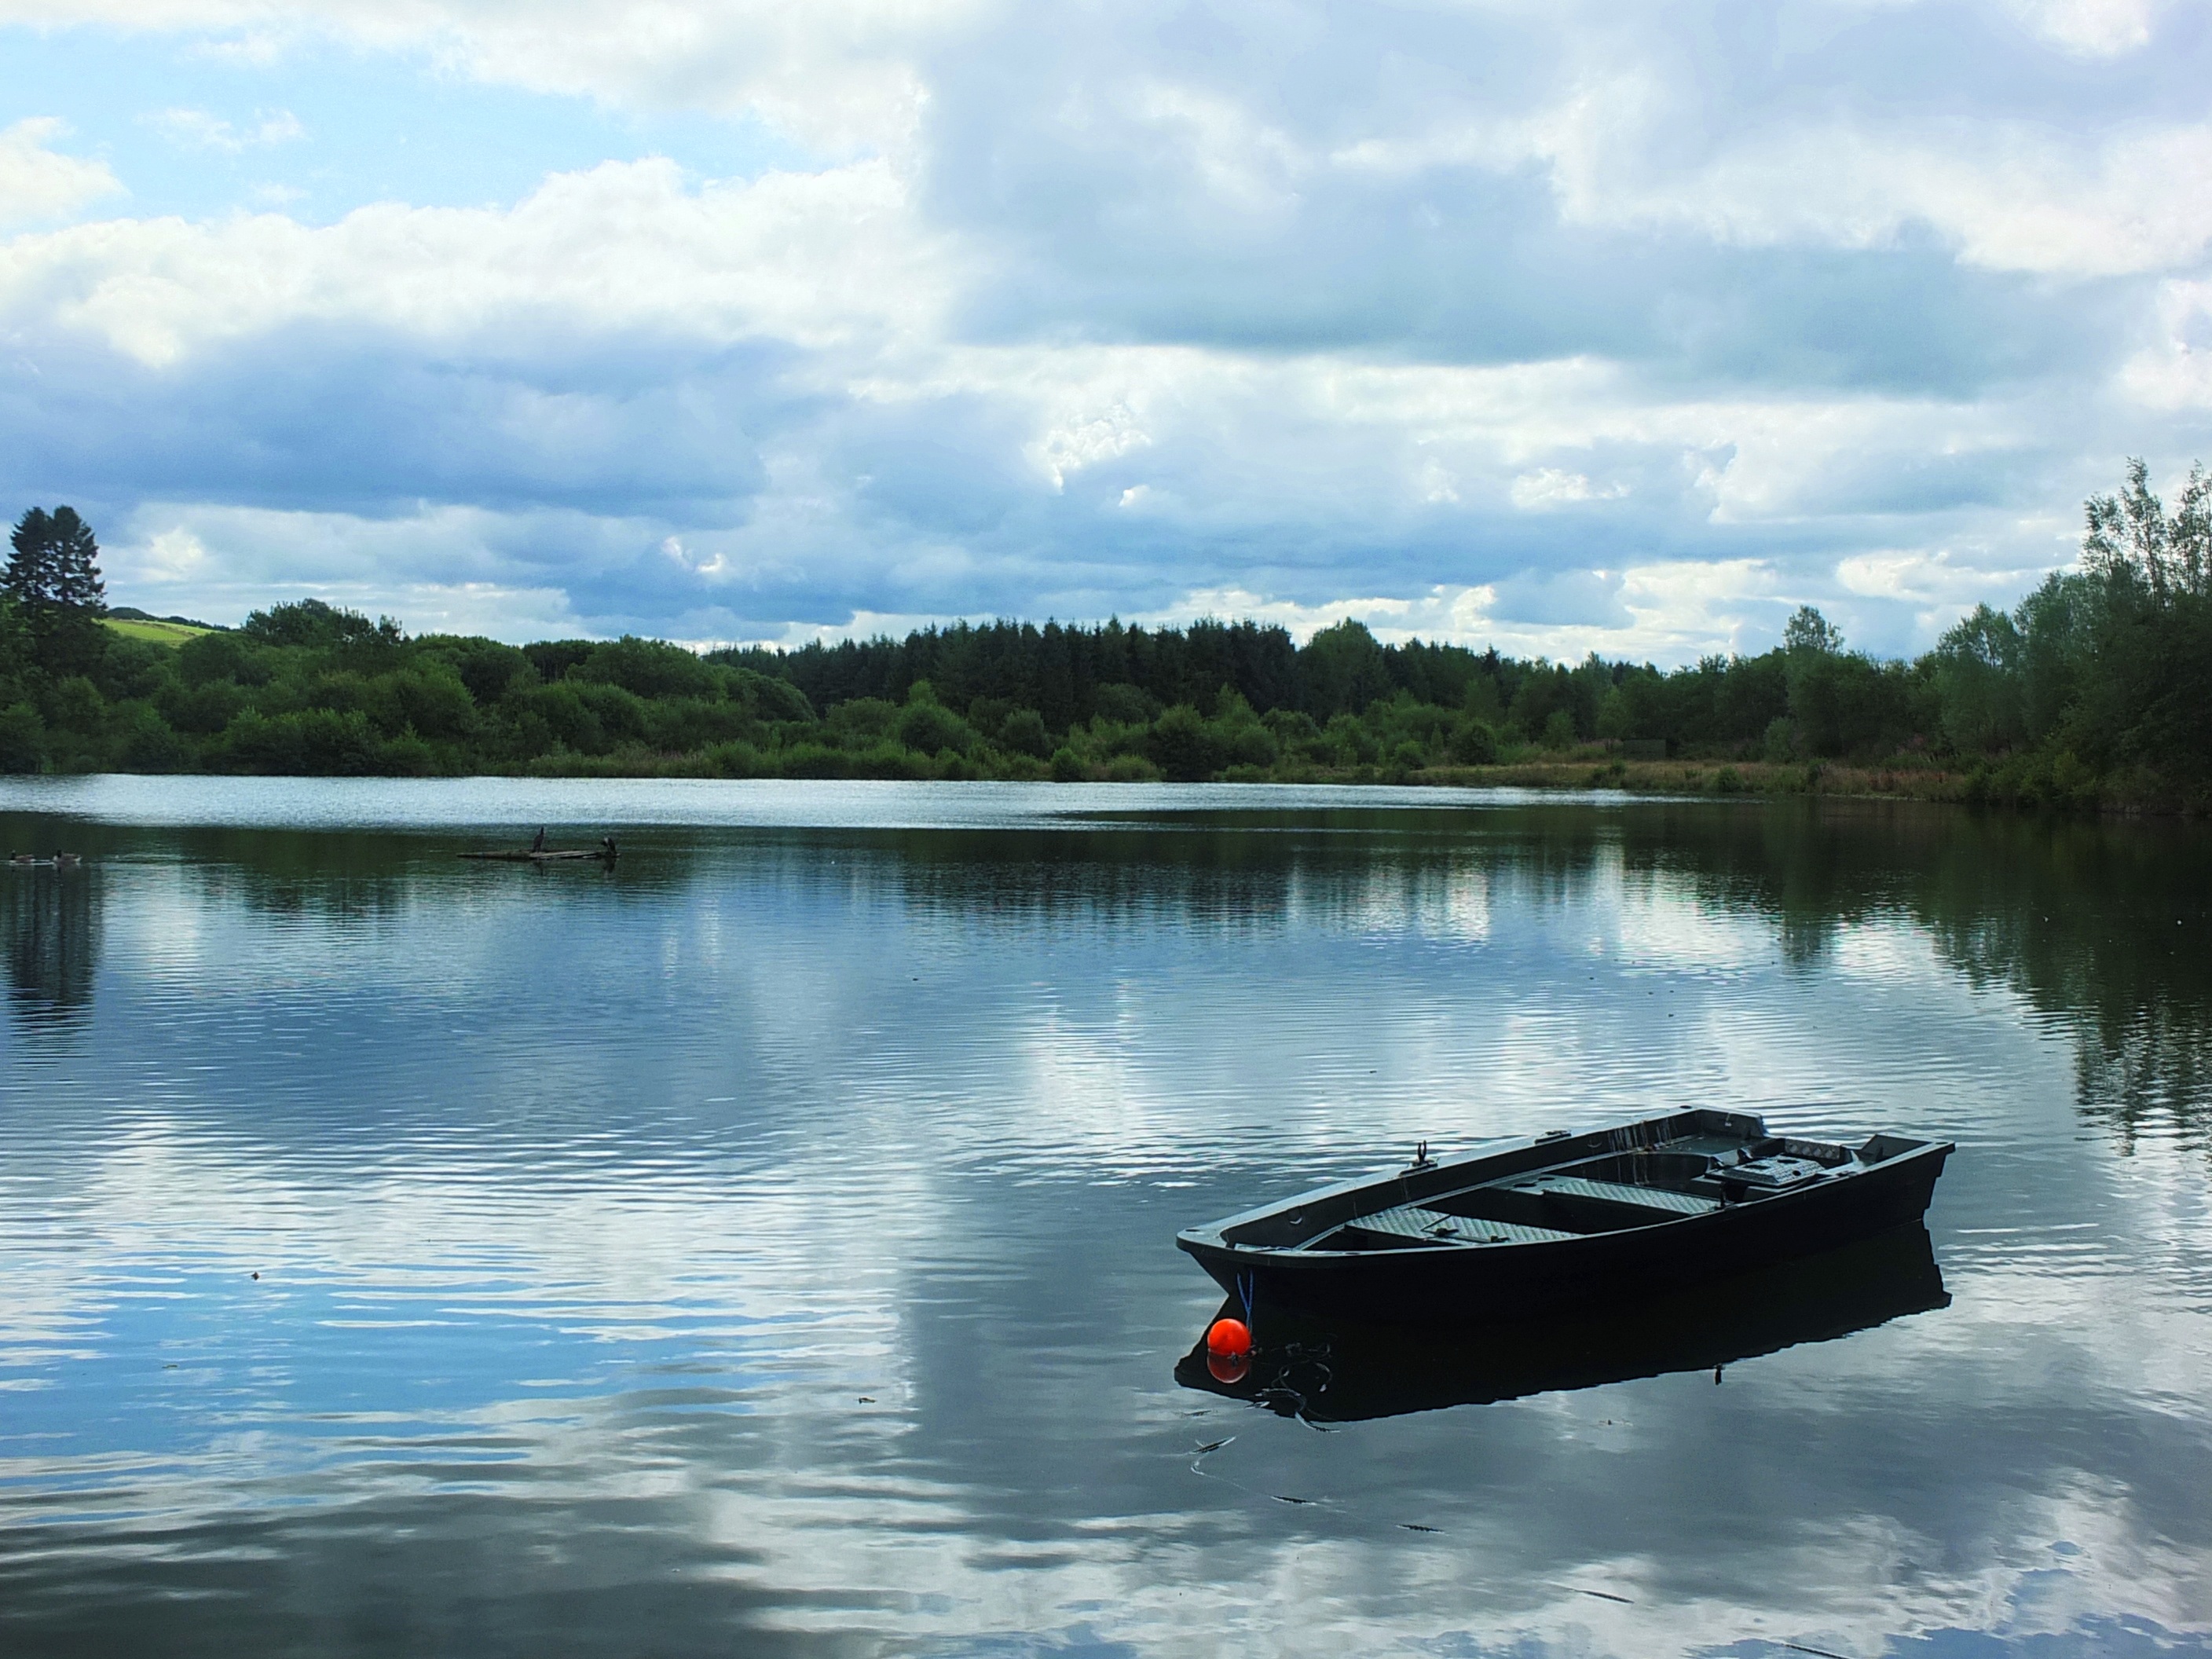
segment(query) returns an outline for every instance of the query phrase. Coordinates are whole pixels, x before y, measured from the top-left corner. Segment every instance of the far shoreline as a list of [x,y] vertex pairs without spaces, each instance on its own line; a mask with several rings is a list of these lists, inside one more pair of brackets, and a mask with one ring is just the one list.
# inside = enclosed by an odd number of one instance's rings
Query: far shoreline
[[1404,769],[1373,765],[1340,769],[1232,767],[1210,778],[1172,780],[1152,775],[1056,778],[1046,766],[981,771],[947,756],[942,769],[917,756],[912,767],[793,775],[774,772],[732,774],[702,755],[655,755],[631,751],[601,757],[557,755],[510,770],[447,773],[167,772],[109,770],[0,774],[0,793],[9,784],[63,786],[106,778],[201,782],[401,783],[658,781],[705,783],[1087,785],[1106,793],[1125,787],[1172,793],[1243,787],[1321,790],[1508,790],[1562,795],[1602,793],[1682,802],[1811,800],[1904,802],[1998,810],[2023,816],[2202,820],[2203,810],[2147,788],[2140,798],[2115,797],[2109,777],[2096,787],[2052,787],[2049,780],[1994,787],[1985,769],[1827,762],[1776,763],[1694,757],[1632,760],[1593,752],[1480,765],[1449,765]]

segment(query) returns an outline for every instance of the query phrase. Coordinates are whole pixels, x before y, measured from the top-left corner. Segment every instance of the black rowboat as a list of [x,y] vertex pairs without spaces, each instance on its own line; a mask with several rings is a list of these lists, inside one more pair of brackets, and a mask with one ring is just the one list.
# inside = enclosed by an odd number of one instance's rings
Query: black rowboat
[[1695,1109],[1595,1131],[1498,1143],[1457,1158],[1430,1159],[1424,1146],[1412,1164],[1388,1176],[1326,1187],[1179,1234],[1176,1240],[1228,1292],[1254,1307],[1332,1319],[1411,1322],[1516,1319],[1659,1292],[1835,1248],[1921,1218],[1953,1145],[1881,1133],[1856,1147],[1769,1134],[1757,1116]]

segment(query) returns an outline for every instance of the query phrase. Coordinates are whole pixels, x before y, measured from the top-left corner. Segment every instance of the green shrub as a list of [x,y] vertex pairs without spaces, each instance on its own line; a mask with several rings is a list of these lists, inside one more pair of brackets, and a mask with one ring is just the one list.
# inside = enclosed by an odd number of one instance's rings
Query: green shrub
[[584,640],[567,640],[533,642],[520,647],[542,684],[550,684],[563,679],[570,669],[588,659],[600,642]]
[[182,732],[209,736],[220,732],[246,706],[247,692],[227,678],[198,684],[168,684],[156,695],[155,706],[168,725]]
[[763,721],[811,721],[814,717],[814,710],[803,692],[787,681],[739,667],[723,667],[719,670],[726,696]]
[[[303,682],[295,678],[286,679],[258,701],[264,713],[283,712],[290,708],[313,708],[344,712],[365,707],[368,698],[368,681],[361,675],[349,670],[319,673]],[[391,728],[395,731],[405,723],[400,720]]]
[[1448,740],[1447,751],[1451,759],[1462,764],[1485,765],[1494,763],[1498,753],[1496,734],[1486,722],[1470,717],[1463,717],[1454,727]]
[[112,749],[122,769],[131,772],[153,774],[171,773],[188,769],[191,761],[190,748],[148,702],[137,702],[118,707]]
[[764,734],[761,724],[744,705],[717,700],[687,698],[647,702],[644,706],[647,747],[664,755],[702,750],[728,740],[757,740]]
[[825,723],[842,740],[868,746],[892,734],[898,723],[900,713],[898,706],[881,698],[864,697],[848,700],[831,708]]
[[1138,686],[1122,682],[1099,685],[1092,696],[1093,719],[1103,719],[1122,726],[1148,726],[1162,710],[1160,702]]
[[118,636],[112,638],[94,674],[95,681],[104,697],[112,702],[149,699],[163,686],[172,682],[175,668],[173,647],[162,644]]
[[648,734],[647,702],[637,695],[615,684],[580,681],[572,677],[562,689],[572,689],[598,722],[609,747],[643,744]]
[[899,741],[908,748],[930,756],[948,750],[963,755],[975,742],[975,733],[961,717],[933,701],[915,701],[900,712],[894,731]]
[[711,773],[723,777],[746,778],[773,775],[773,769],[762,751],[752,744],[741,741],[732,741],[715,744],[708,750],[705,758]]
[[1018,709],[1005,719],[999,727],[998,740],[1001,746],[1014,753],[1042,758],[1054,752],[1042,716],[1032,709]]
[[628,635],[595,647],[583,660],[566,671],[569,679],[613,684],[641,698],[697,697],[710,698],[720,696],[723,685],[716,670],[693,652],[667,642]]
[[373,774],[380,769],[380,745],[363,713],[309,709],[269,716],[252,709],[240,715],[222,735],[217,753],[229,769],[264,775],[358,775]]
[[389,776],[432,776],[441,770],[436,752],[428,742],[413,732],[404,732],[384,743],[379,758],[378,769]]
[[1327,758],[1333,765],[1344,766],[1373,763],[1381,751],[1376,736],[1356,716],[1341,713],[1333,716],[1322,731],[1322,743]]
[[45,722],[36,708],[27,702],[19,702],[0,709],[0,773],[35,773],[42,769],[45,759]]
[[1280,755],[1280,745],[1273,732],[1258,719],[1247,702],[1235,691],[1224,689],[1218,700],[1216,717],[1209,724],[1212,744],[1222,765],[1263,769],[1272,766]]
[[195,636],[177,650],[177,671],[188,685],[226,680],[250,687],[266,684],[272,673],[269,654],[237,633],[217,633]]
[[509,695],[501,709],[520,740],[517,746],[520,753],[534,754],[556,745],[582,754],[603,753],[610,745],[600,721],[576,686],[563,682],[522,688]]
[[931,759],[895,742],[886,741],[850,757],[848,775],[865,778],[905,780],[927,779],[939,774]]
[[793,778],[834,779],[851,776],[851,757],[843,751],[811,742],[781,750],[775,757],[775,769],[779,775]]
[[1193,781],[1211,778],[1223,763],[1214,732],[1193,705],[1182,703],[1166,708],[1152,724],[1149,742],[1150,757],[1169,780],[1178,781]]
[[252,612],[234,635],[270,646],[319,649],[373,645],[385,641],[396,645],[400,636],[397,624],[388,617],[374,623],[360,612],[310,598]]
[[360,703],[379,731],[391,737],[410,730],[427,739],[455,739],[471,734],[477,722],[474,701],[459,675],[443,663],[429,662],[376,678],[364,686]]
[[52,685],[42,701],[42,710],[50,730],[65,732],[82,738],[99,734],[105,726],[108,705],[89,678],[79,675],[64,678]]
[[1145,756],[1148,749],[1151,733],[1150,725],[1128,726],[1110,721],[1101,715],[1080,733],[1083,740],[1078,747],[1094,755],[1109,757],[1116,755]]
[[477,706],[487,708],[498,702],[520,678],[526,684],[537,683],[538,675],[522,650],[489,639],[474,636],[430,636],[416,640],[416,649],[422,657],[444,662],[454,671]]

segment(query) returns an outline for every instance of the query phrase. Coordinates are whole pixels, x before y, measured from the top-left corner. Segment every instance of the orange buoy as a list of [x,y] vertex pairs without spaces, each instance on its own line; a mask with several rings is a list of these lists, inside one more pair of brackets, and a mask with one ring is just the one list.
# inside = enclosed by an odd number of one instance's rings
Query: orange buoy
[[1254,1346],[1249,1328],[1241,1321],[1232,1317],[1224,1317],[1217,1320],[1209,1328],[1206,1339],[1209,1357],[1248,1359]]

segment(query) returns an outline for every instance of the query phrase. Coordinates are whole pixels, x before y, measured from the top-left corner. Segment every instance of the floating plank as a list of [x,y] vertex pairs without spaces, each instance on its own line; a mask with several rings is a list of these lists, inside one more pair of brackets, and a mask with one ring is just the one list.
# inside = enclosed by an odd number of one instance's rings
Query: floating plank
[[525,850],[484,852],[465,852],[456,855],[461,859],[479,861],[532,862],[589,860],[613,861],[617,854],[611,849],[582,850],[563,849],[538,852]]

